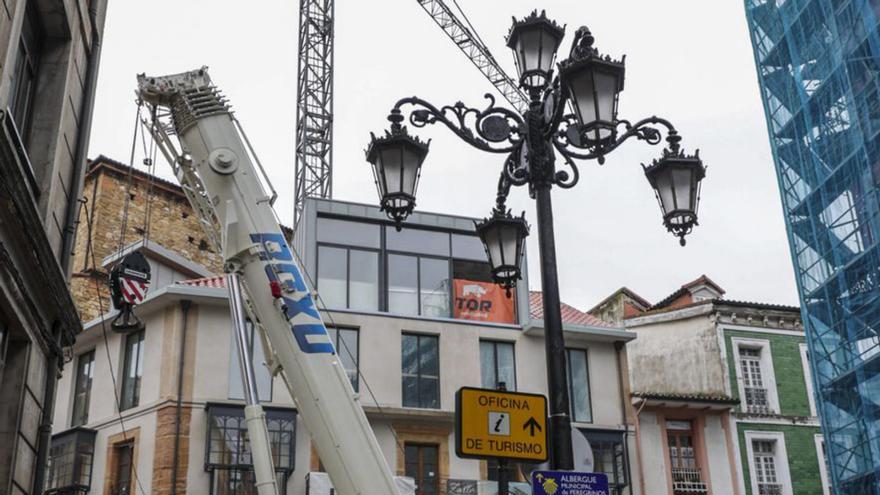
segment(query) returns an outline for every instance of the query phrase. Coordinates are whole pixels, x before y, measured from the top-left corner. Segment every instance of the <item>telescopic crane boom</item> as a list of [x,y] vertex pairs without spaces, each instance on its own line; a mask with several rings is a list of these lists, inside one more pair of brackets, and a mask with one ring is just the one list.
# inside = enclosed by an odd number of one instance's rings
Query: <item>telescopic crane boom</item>
[[[272,206],[274,195],[266,194],[259,176],[265,176],[226,100],[214,85],[204,67],[198,70],[160,77],[138,76],[138,94],[153,110],[149,127],[159,148],[168,160],[208,235],[223,256],[227,273],[239,278],[244,308],[265,335],[271,348],[274,364],[278,366],[338,495],[389,495],[397,493],[392,475],[328,335],[303,273],[283,235]],[[253,458],[259,484],[260,470],[272,465],[268,450],[254,444]],[[259,425],[249,417],[248,430]]]

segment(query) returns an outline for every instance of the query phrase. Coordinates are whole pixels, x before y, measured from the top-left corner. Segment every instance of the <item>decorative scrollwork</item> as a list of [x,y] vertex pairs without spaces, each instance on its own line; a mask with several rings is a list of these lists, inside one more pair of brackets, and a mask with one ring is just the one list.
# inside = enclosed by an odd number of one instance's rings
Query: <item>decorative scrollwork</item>
[[417,97],[404,98],[398,101],[393,108],[389,117],[392,122],[400,118],[401,108],[406,105],[412,105],[418,107],[410,112],[409,121],[413,126],[419,128],[439,122],[443,123],[460,138],[475,147],[484,151],[499,153],[510,153],[517,149],[522,141],[524,124],[521,116],[509,109],[495,106],[495,98],[490,94],[485,94],[490,103],[482,110],[468,107],[461,102],[439,108]]
[[[590,143],[583,139],[575,116],[570,114],[562,117],[558,130],[552,138],[554,147],[566,158],[566,162],[570,164],[572,159],[590,160],[596,159],[600,164],[604,163],[604,156],[611,152],[627,140],[634,137],[639,140],[643,140],[652,145],[659,144],[662,140],[662,132],[655,126],[659,125],[665,127],[668,135],[678,134],[673,125],[665,119],[654,116],[643,119],[633,124],[626,120],[617,121],[617,127],[608,140],[595,143]],[[586,150],[588,153],[578,153],[579,149]]]

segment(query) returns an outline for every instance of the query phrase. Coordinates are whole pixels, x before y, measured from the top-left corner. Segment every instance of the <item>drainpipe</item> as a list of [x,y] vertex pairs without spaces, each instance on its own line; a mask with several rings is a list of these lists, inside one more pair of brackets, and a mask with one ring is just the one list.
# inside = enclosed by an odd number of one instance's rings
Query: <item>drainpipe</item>
[[[42,414],[38,431],[37,452],[32,493],[43,493],[52,431],[56,383],[60,372],[60,361],[62,353],[61,343],[62,333],[60,325],[56,324],[53,333],[53,340],[50,345],[49,351],[50,355],[47,365],[47,375],[45,381],[45,385]],[[38,348],[33,350],[38,353]]]
[[180,304],[182,315],[182,324],[180,348],[178,366],[175,435],[173,454],[173,463],[171,481],[171,495],[177,495],[178,470],[179,464],[180,436],[182,411],[182,404],[183,382],[185,358],[185,346],[187,334],[187,326],[189,311],[192,302],[188,300],[181,300]]
[[[625,455],[627,473],[632,473],[629,452],[628,439],[629,429],[628,431],[626,399],[625,394],[629,387],[625,385],[624,380],[628,380],[628,374],[624,372],[624,366],[621,354],[626,342],[619,341],[615,341],[614,345],[618,371],[618,385],[620,401],[622,425],[624,426],[623,444]],[[632,487],[629,492],[632,493]]]
[[[82,118],[78,129],[73,171],[70,185],[71,189],[79,196],[84,185],[86,164],[95,97],[102,44],[101,36],[98,30],[97,21],[97,3],[107,4],[99,0],[92,2],[88,10],[89,20],[91,24],[92,48],[88,56],[85,92],[80,111]],[[72,261],[72,255],[78,223],[80,201],[69,201],[66,213],[65,225],[61,256],[61,265],[63,273],[67,277]]]
[[642,495],[646,495],[646,489],[644,473],[644,468],[642,454],[640,430],[639,423],[640,425],[640,414],[647,402],[647,400],[642,399],[638,409],[636,411],[635,417],[636,453],[639,466],[639,482]]

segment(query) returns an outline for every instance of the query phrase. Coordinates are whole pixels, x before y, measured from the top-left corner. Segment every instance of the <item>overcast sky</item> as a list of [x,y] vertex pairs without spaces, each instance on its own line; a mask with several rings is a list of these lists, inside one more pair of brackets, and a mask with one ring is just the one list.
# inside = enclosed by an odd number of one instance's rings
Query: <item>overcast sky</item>
[[[660,212],[640,165],[659,155],[661,149],[632,140],[609,156],[605,165],[581,163],[581,183],[574,189],[553,191],[562,300],[585,310],[623,285],[654,302],[703,273],[725,288],[730,299],[797,304],[797,295],[742,1],[734,0],[617,0],[613,2],[545,0],[458,0],[491,51],[510,74],[515,72],[511,54],[503,42],[513,16],[522,17],[537,6],[568,28],[560,53],[567,53],[576,27],[588,25],[600,51],[617,57],[626,53],[626,86],[620,98],[620,117],[634,121],[653,114],[669,118],[679,128],[686,149],[699,148],[708,170],[703,184],[700,223],[684,248],[663,228]],[[110,1],[89,155],[103,154],[127,163],[133,130],[135,73],[163,75],[208,65],[214,82],[225,92],[281,195],[275,207],[284,222],[292,221],[298,1],[153,0],[149,3]],[[471,106],[483,106],[483,94],[494,90],[414,0],[336,0],[334,198],[375,204],[377,198],[363,153],[371,132],[385,128],[387,112],[399,97],[417,95],[439,105],[461,100]],[[487,216],[493,202],[501,156],[476,151],[440,126],[416,130],[421,137],[433,139],[418,192],[419,209],[470,216]],[[534,226],[534,205],[522,187],[507,202],[516,211],[524,210]],[[540,288],[536,234],[529,241],[531,287]],[[159,175],[171,177],[164,162]]]

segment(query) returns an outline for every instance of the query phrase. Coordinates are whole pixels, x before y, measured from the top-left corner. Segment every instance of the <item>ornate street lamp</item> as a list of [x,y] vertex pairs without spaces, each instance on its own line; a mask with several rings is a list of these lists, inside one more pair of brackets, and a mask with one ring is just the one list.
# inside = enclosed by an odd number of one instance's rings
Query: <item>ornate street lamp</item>
[[547,18],[543,10],[539,16],[536,11],[529,16],[520,21],[513,19],[513,24],[507,38],[507,46],[514,51],[516,65],[519,73],[521,85],[530,90],[540,90],[550,81],[556,52],[564,35],[564,28]]
[[663,213],[663,220],[667,230],[680,238],[680,243],[683,247],[686,243],[685,238],[697,223],[697,214],[701,181],[705,176],[705,168],[700,160],[698,151],[693,155],[686,155],[680,148],[678,144],[679,136],[674,136],[669,150],[664,150],[663,156],[659,159],[655,159],[650,166],[643,165],[647,178],[654,189],[659,204]]
[[[521,260],[528,227],[523,217],[513,218],[505,204],[511,186],[527,186],[536,203],[543,297],[550,417],[550,462],[552,469],[569,470],[573,469],[567,382],[551,198],[551,187],[570,188],[577,184],[580,172],[574,160],[593,160],[603,164],[606,155],[632,137],[655,146],[663,141],[662,132],[665,128],[667,146],[661,157],[643,169],[659,201],[666,229],[679,238],[681,245],[696,224],[700,184],[706,173],[698,152],[688,156],[679,148],[681,138],[669,120],[654,116],[633,123],[617,117],[617,102],[624,83],[624,61],[602,56],[593,46],[594,38],[585,26],[576,31],[569,58],[560,62],[558,76],[553,78],[553,61],[565,30],[542,14],[533,13],[519,22],[515,19],[507,40],[514,53],[522,87],[530,93],[530,109],[522,114],[496,105],[494,96],[486,94],[489,104],[484,109],[470,108],[460,102],[439,108],[418,97],[401,98],[388,114],[391,128],[382,139],[374,136],[366,155],[373,168],[383,209],[398,225],[412,212],[419,169],[427,152],[427,145],[406,134],[402,108],[412,106],[407,120],[416,128],[441,122],[461,139],[480,150],[505,155],[492,217],[475,225],[486,250],[495,281],[510,291],[521,277]],[[556,158],[560,156],[565,168],[558,169]]]
[[525,240],[528,235],[529,228],[524,216],[514,218],[509,212],[502,209],[495,209],[492,217],[475,224],[476,231],[484,245],[490,263],[493,280],[507,290],[508,295],[521,277],[521,263],[525,247]]
[[570,58],[560,64],[560,76],[565,93],[570,98],[579,126],[579,136],[585,143],[598,144],[614,138],[617,121],[617,107],[619,94],[624,88],[624,57],[617,62],[608,56],[602,57],[593,46],[594,39],[588,29],[582,27],[576,34],[577,38]]
[[415,204],[415,196],[422,164],[428,152],[430,141],[422,142],[416,137],[410,136],[405,127],[400,125],[401,116],[398,120],[392,123],[390,131],[386,131],[385,135],[378,138],[371,132],[371,143],[366,152],[367,161],[371,163],[375,182],[381,199],[381,208],[395,223],[397,230],[401,230],[401,222],[413,211]]

